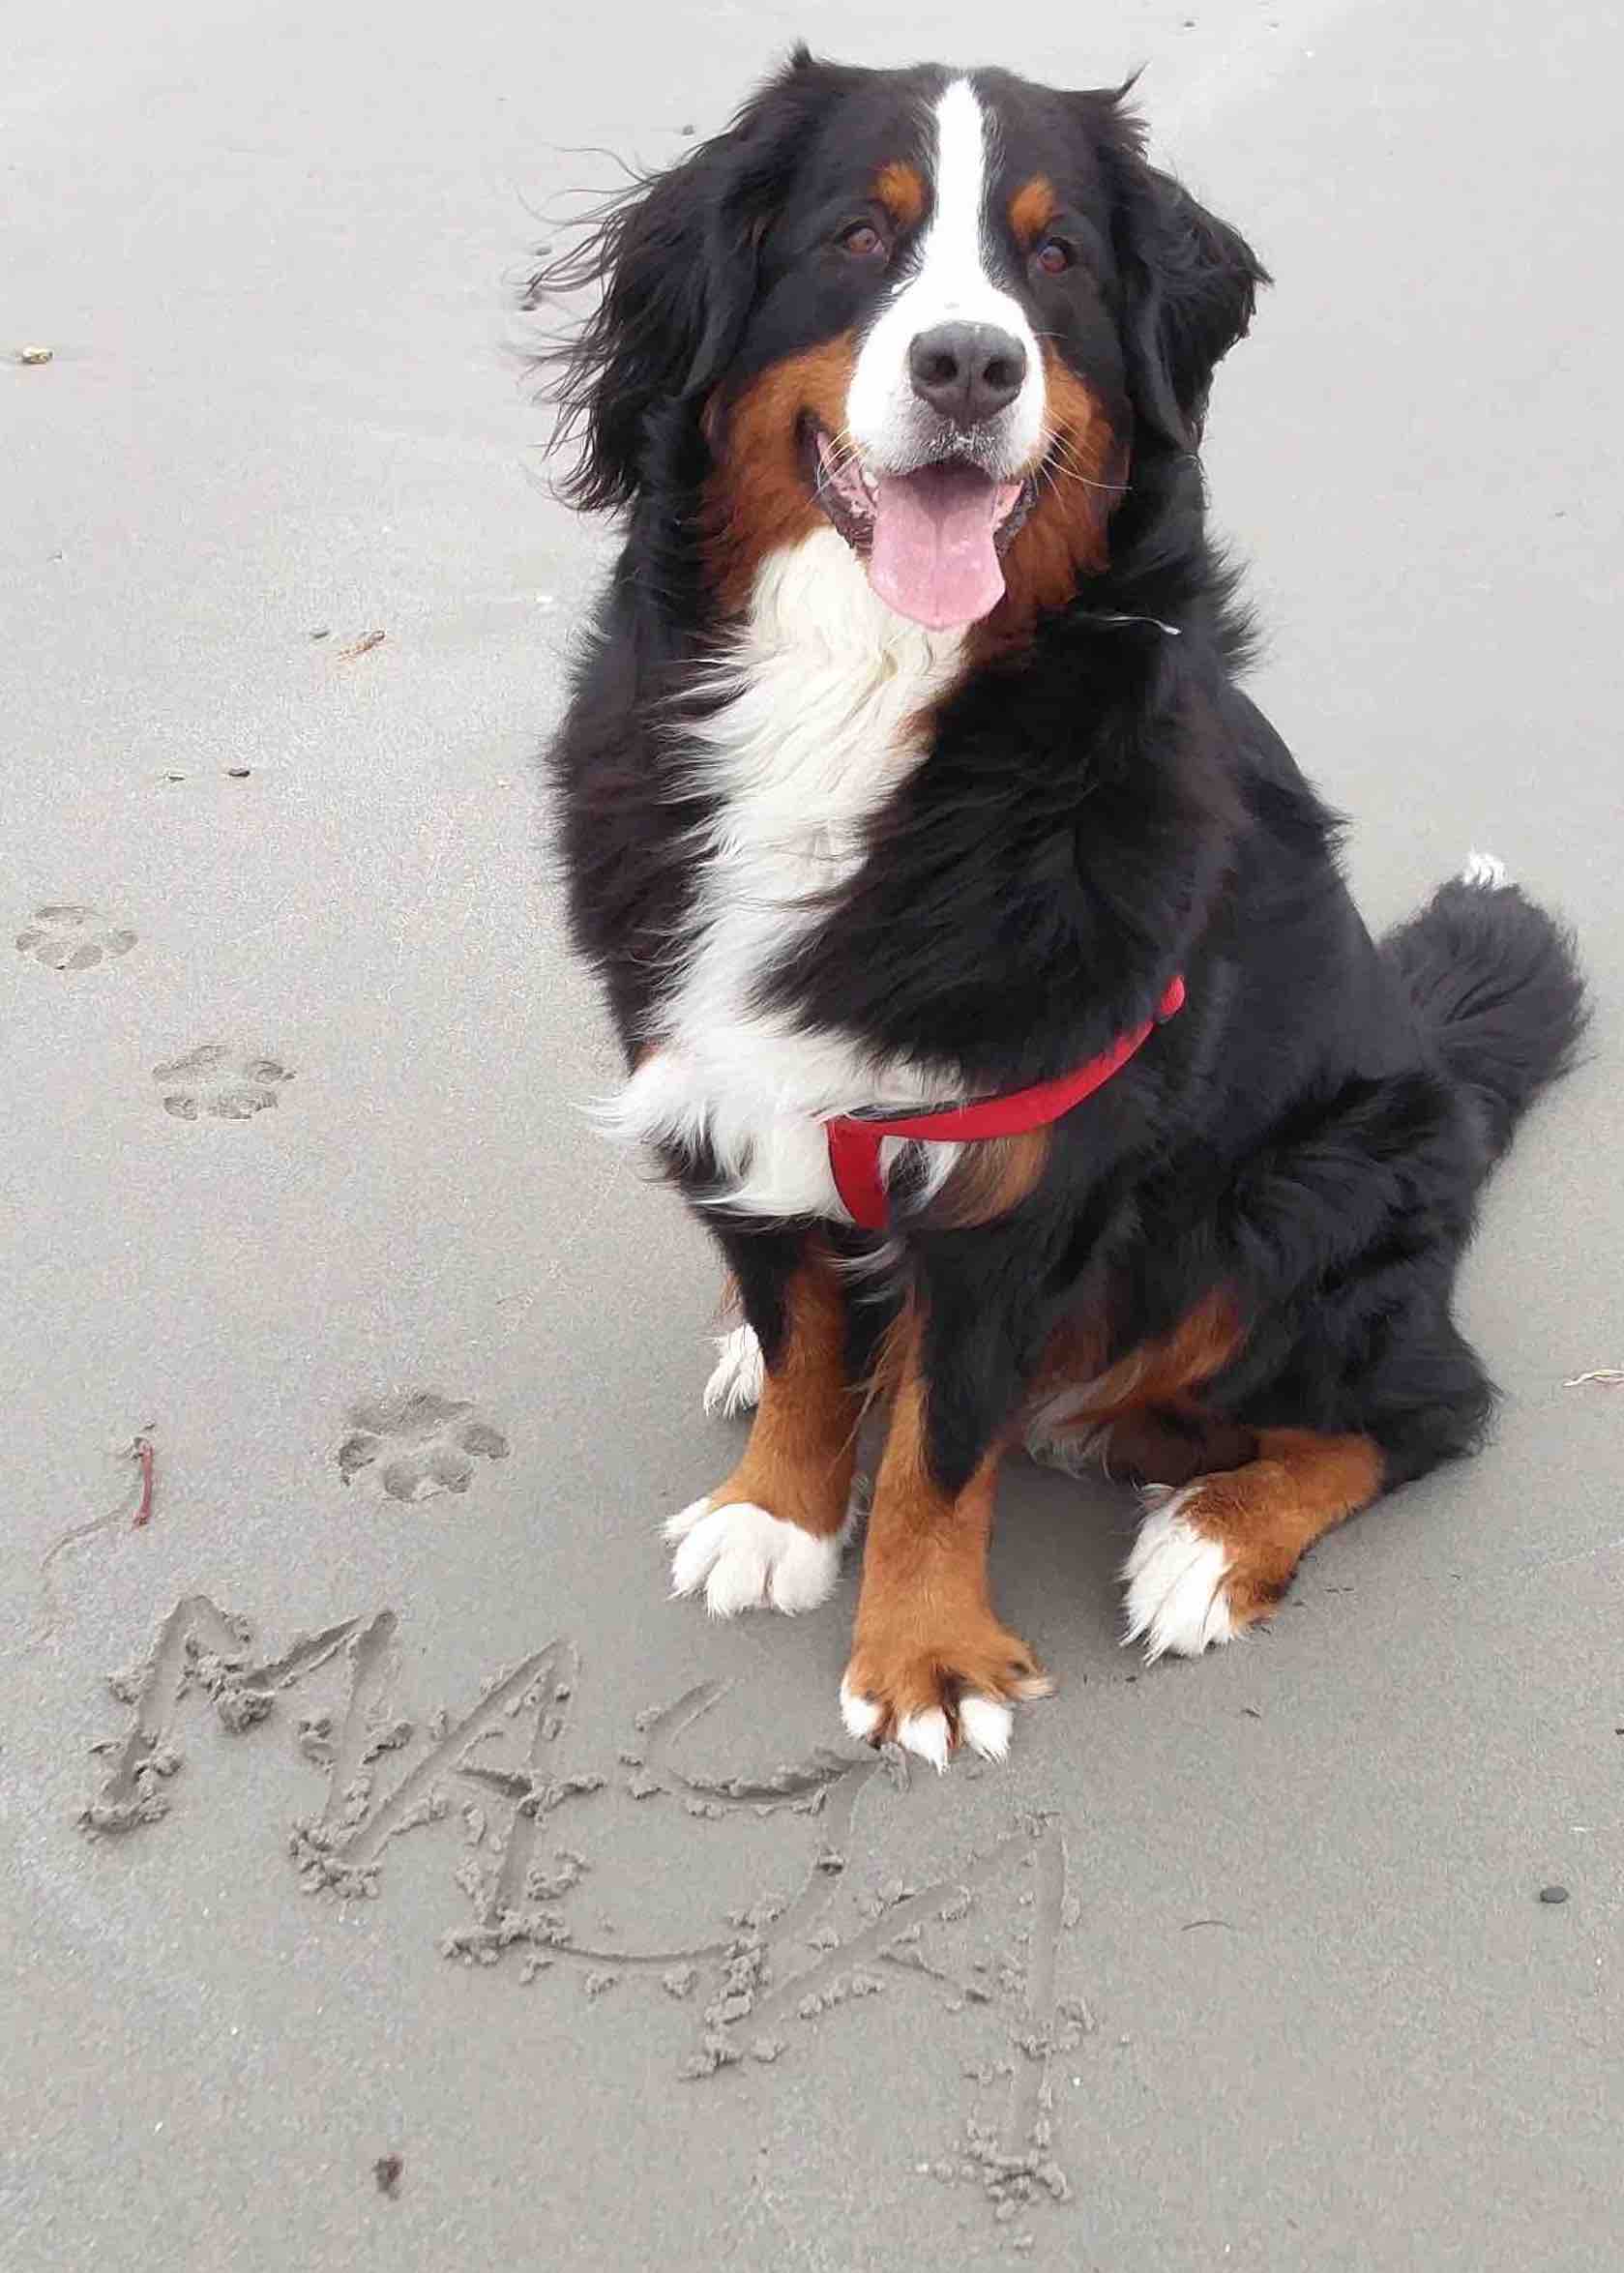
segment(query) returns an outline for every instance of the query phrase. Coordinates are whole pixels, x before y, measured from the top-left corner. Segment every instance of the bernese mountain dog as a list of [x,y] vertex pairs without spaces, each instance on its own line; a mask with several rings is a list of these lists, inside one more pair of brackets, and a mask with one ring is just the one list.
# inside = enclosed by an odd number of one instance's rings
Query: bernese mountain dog
[[1483,1439],[1494,1391],[1450,1310],[1482,1183],[1535,1092],[1568,1064],[1582,1021],[1581,983],[1565,933],[1484,855],[1376,945],[1338,871],[1338,824],[1238,683],[1248,641],[1232,580],[1208,535],[1199,445],[1214,366],[1246,332],[1265,272],[1246,242],[1149,162],[1127,89],[1055,92],[1001,71],[844,69],[799,50],[723,133],[616,201],[531,280],[529,307],[593,286],[596,310],[543,355],[577,506],[627,517],[550,759],[576,944],[601,974],[628,1067],[609,1120],[661,1166],[721,1245],[742,1308],[706,1397],[755,1418],[732,1473],[669,1522],[675,1590],[719,1612],[811,1609],[829,1593],[859,1512],[855,1439],[871,1403],[886,1407],[842,1707],[848,1731],[943,1766],[958,1746],[1001,1757],[1017,1701],[1048,1689],[1032,1650],[995,1615],[986,1569],[1000,1460],[1020,1442],[1066,1464],[1091,1456],[1144,1494],[1127,1579],[1127,1631],[1154,1658],[1225,1642],[1276,1609],[1305,1550],[1330,1526]]

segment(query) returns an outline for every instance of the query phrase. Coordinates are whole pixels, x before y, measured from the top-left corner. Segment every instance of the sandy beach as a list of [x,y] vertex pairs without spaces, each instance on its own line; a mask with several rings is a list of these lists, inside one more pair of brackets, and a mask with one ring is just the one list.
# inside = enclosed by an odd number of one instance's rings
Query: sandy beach
[[[1187,0],[989,22],[969,8],[543,7],[74,0],[11,21],[0,86],[0,595],[6,827],[0,850],[0,1193],[9,1295],[0,1314],[0,2256],[9,2273],[469,2273],[541,2265],[889,2273],[905,2266],[1598,2273],[1619,2261],[1624,1848],[1623,1188],[1616,1164],[1624,907],[1620,885],[1620,16],[1593,0],[1545,14],[1492,0]],[[614,543],[550,498],[513,288],[562,216],[692,146],[799,35],[849,61],[1001,63],[1063,85],[1142,78],[1157,156],[1249,235],[1277,280],[1215,390],[1207,457],[1216,519],[1247,562],[1266,638],[1252,688],[1349,826],[1347,867],[1372,925],[1392,923],[1482,846],[1577,930],[1598,1006],[1585,1064],[1534,1113],[1490,1193],[1462,1313],[1505,1395],[1493,1444],[1324,1541],[1266,1637],[1148,1670],[1117,1641],[1132,1494],[1012,1464],[993,1560],[999,1605],[1059,1678],[1005,1764],[908,1775],[843,1737],[837,1708],[856,1572],[816,1615],[717,1623],[669,1599],[659,1523],[730,1467],[743,1423],[703,1414],[720,1275],[698,1229],[589,1124],[616,1060],[591,983],[567,957],[536,756],[559,712],[570,643]]]

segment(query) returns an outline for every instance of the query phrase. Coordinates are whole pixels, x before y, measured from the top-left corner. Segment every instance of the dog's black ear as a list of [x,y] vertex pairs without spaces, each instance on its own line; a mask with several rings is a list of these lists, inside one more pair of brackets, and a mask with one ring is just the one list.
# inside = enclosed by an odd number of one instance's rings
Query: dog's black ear
[[1249,330],[1257,289],[1272,280],[1240,233],[1203,208],[1180,184],[1149,163],[1144,157],[1144,127],[1122,104],[1123,90],[1082,96],[1113,192],[1115,251],[1122,292],[1122,332],[1138,426],[1178,450],[1198,448],[1210,385],[1217,364]]
[[581,289],[599,289],[598,306],[574,333],[533,359],[556,412],[553,447],[577,445],[576,462],[558,484],[562,495],[583,510],[606,510],[629,505],[644,485],[658,435],[697,420],[698,408],[735,355],[756,293],[759,248],[820,89],[821,65],[798,49],[786,70],[754,96],[729,127],[664,172],[635,179],[630,191],[587,218],[581,237],[530,278],[520,305],[531,311]]
[[724,366],[728,342],[748,313],[753,283],[753,254],[747,237],[728,257],[723,220],[737,152],[731,129],[662,174],[638,178],[628,192],[589,217],[579,237],[530,279],[520,304],[527,310],[541,310],[565,295],[597,289],[599,303],[573,333],[540,351],[533,361],[555,413],[553,449],[576,448],[576,463],[557,481],[561,494],[583,510],[608,510],[630,504],[639,487],[651,413],[685,397]]

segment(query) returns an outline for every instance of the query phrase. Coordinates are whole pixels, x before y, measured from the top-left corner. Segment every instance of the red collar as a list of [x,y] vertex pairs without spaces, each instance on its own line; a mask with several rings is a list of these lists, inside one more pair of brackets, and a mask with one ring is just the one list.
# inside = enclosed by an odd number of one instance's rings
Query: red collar
[[1185,1002],[1184,979],[1176,975],[1169,983],[1152,1018],[1117,1038],[1107,1048],[1068,1075],[964,1107],[886,1119],[840,1115],[825,1122],[831,1171],[839,1195],[854,1224],[871,1230],[884,1230],[888,1221],[888,1199],[880,1163],[881,1141],[889,1136],[927,1141],[961,1141],[1015,1136],[1053,1122],[1105,1084],[1137,1053],[1156,1027],[1175,1015]]

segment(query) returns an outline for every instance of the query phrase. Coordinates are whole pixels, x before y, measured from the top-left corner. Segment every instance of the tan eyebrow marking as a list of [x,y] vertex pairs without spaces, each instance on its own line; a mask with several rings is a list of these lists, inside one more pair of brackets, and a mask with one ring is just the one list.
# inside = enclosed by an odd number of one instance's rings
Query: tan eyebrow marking
[[1010,225],[1023,249],[1029,249],[1052,221],[1059,205],[1052,185],[1046,176],[1038,175],[1028,180],[1012,197],[1009,209]]
[[882,167],[875,181],[875,193],[900,228],[911,228],[917,225],[925,211],[926,192],[924,180],[916,167],[903,162],[892,161]]

